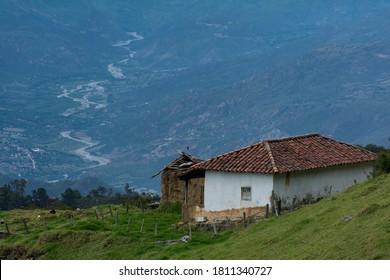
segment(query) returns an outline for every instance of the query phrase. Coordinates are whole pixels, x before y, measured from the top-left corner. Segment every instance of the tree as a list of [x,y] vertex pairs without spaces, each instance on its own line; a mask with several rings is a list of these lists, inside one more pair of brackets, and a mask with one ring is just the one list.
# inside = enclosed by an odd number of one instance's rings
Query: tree
[[390,173],[390,148],[379,153],[377,158],[376,165],[375,164],[376,169],[379,174],[384,173]]
[[33,190],[32,193],[32,199],[37,207],[42,208],[47,206],[48,205],[49,197],[45,188],[44,188],[41,187],[36,190]]
[[96,189],[94,189],[90,190],[89,194],[88,195],[94,198],[101,198],[106,197],[107,189],[104,187],[100,186]]
[[[376,176],[380,175],[384,173],[390,173],[390,148],[388,149],[382,146],[380,146],[373,144],[369,144],[365,146],[359,145],[357,145],[358,147],[363,148],[367,150],[377,154],[377,158],[374,169],[374,176]],[[390,137],[389,140],[390,142]]]
[[23,179],[17,179],[12,181],[11,182],[12,191],[11,196],[11,207],[12,209],[17,208],[23,208],[25,205],[25,199],[24,195],[25,189],[27,182],[27,180]]
[[373,144],[367,144],[366,146],[358,145],[357,146],[359,147],[367,150],[377,154],[385,150],[386,150],[385,147]]
[[130,187],[130,186],[127,182],[124,188],[125,193],[127,198],[131,200],[138,200],[140,198],[140,194],[137,192],[136,192],[134,188]]
[[77,190],[73,190],[72,188],[67,188],[61,195],[63,203],[73,208],[76,208],[77,206],[78,200],[80,200],[82,196],[81,197],[81,193]]
[[113,193],[113,188],[109,188],[108,192],[107,193],[107,197],[111,197]]
[[9,210],[17,208],[22,208],[26,206],[26,199],[24,195],[25,188],[27,181],[24,179],[15,179],[4,185],[0,188],[0,208],[3,210]]
[[1,187],[0,188],[0,209],[4,211],[9,210],[11,195],[12,189],[11,191],[11,187],[9,184],[5,184]]
[[27,180],[23,179],[14,179],[16,180],[12,180],[10,183],[12,187],[14,192],[17,192],[21,194],[24,194],[25,189],[27,182]]

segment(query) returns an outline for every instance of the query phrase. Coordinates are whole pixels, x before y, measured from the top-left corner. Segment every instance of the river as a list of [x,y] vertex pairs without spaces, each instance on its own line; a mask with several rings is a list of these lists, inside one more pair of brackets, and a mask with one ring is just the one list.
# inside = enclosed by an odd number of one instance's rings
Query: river
[[111,161],[103,156],[99,156],[93,155],[87,150],[98,145],[99,143],[98,141],[94,141],[94,140],[87,136],[81,136],[78,138],[71,136],[71,135],[73,131],[63,131],[62,133],[61,131],[61,136],[68,139],[81,143],[85,144],[85,146],[81,148],[74,150],[74,153],[87,161],[95,162],[99,163],[97,165],[92,167],[102,166],[107,164]]

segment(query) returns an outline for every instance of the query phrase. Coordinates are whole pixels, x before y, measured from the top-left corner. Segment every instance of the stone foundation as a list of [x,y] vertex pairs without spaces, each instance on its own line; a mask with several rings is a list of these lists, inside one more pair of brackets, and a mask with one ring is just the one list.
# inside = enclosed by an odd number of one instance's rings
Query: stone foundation
[[266,217],[266,206],[255,207],[235,209],[230,209],[219,211],[206,211],[202,208],[196,205],[183,204],[183,221],[186,222],[200,221],[204,218],[209,221],[216,220],[226,220],[227,218],[231,220],[240,219],[244,218],[243,217],[244,212],[247,217]]

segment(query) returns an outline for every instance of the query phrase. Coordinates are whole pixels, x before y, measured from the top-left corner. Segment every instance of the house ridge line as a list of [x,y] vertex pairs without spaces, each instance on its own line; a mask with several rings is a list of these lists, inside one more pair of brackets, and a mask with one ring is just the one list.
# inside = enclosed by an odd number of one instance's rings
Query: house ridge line
[[269,158],[271,162],[271,163],[274,173],[278,173],[279,172],[274,159],[271,148],[267,140],[265,142],[264,140],[264,145],[268,153]]
[[[290,140],[315,136],[322,136],[321,134],[317,133],[309,133],[307,134],[302,134],[302,135],[286,137],[274,138],[265,139],[261,141],[250,144],[247,145],[240,148],[237,148],[231,151],[219,154],[215,156],[198,163],[197,163],[193,166],[195,166],[207,161],[216,157],[218,157],[232,154],[248,148],[263,145],[267,142],[277,142],[281,141]],[[354,146],[352,145],[351,145],[349,146]]]
[[[292,140],[303,138],[318,136],[320,136],[325,137],[319,133],[308,133],[306,134],[298,135],[294,136],[284,137],[275,138],[271,138],[263,140],[263,141],[272,142],[276,142]],[[328,138],[327,136],[326,138]]]

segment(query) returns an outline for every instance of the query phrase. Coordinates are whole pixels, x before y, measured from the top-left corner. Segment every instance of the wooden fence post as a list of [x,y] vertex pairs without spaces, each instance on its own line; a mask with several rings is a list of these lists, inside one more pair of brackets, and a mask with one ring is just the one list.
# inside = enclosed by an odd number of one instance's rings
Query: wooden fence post
[[10,234],[10,230],[9,230],[7,222],[5,222],[5,225],[7,233]]
[[277,217],[279,215],[276,202],[274,198],[273,202],[274,206],[274,210]]
[[112,209],[111,205],[109,205],[109,210],[111,218],[113,216]]
[[228,230],[232,229],[231,228],[231,225],[230,220],[227,216],[226,219]]
[[99,211],[102,217],[102,220],[105,221],[105,219],[102,209],[101,210],[100,206],[98,206]]
[[269,216],[269,204],[266,204],[266,209],[265,218],[268,218]]
[[216,225],[214,220],[213,219],[212,226],[213,224],[214,236],[217,236],[217,230]]
[[142,219],[141,227],[140,231],[142,234],[144,226],[144,221],[146,220]]
[[332,187],[334,186],[330,186],[330,187],[329,191],[328,196],[331,196]]
[[155,226],[155,236],[159,235],[158,234],[158,224],[156,221]]
[[244,227],[247,227],[246,213],[245,211],[243,214],[243,219]]
[[76,222],[73,215],[71,217],[72,222],[72,226],[75,227],[76,223]]
[[192,233],[191,224],[190,223],[188,224],[189,230],[189,238],[191,241],[192,237]]
[[126,214],[128,214],[129,208],[129,203],[127,201],[126,206]]
[[28,234],[29,232],[27,225],[27,223],[25,219],[23,219],[23,223],[25,228],[25,233]]
[[129,229],[131,219],[129,216],[127,224],[126,231],[130,230]]
[[282,211],[281,200],[280,198],[278,201],[278,214],[281,214]]
[[94,213],[97,220],[99,219],[98,216],[96,209],[94,209]]

